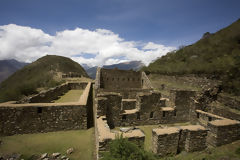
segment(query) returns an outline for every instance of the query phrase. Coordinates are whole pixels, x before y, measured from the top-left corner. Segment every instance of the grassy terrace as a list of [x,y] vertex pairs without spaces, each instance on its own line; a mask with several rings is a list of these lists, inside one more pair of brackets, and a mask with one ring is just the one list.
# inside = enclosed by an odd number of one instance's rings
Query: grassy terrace
[[74,152],[67,156],[72,160],[89,160],[93,159],[94,139],[94,128],[86,130],[67,131],[51,132],[47,133],[27,134],[10,136],[4,137],[0,137],[3,143],[0,147],[0,153],[7,154],[14,153],[21,153],[24,159],[28,159],[34,154],[51,153],[58,152],[62,154],[62,155],[66,155],[66,150],[72,147],[74,148]]
[[79,99],[83,92],[83,90],[69,90],[67,93],[62,96],[57,100],[56,99],[55,103],[72,102],[76,102],[80,100]]
[[[155,74],[151,74],[149,77],[150,80],[153,86],[153,88],[159,91],[163,94],[167,96],[169,96],[169,91],[172,89],[181,89],[188,90],[201,91],[202,88],[200,86],[196,86],[190,85],[186,83],[180,82],[176,80],[162,76],[162,75]],[[165,85],[165,89],[163,90],[161,89],[161,85],[163,84]]]

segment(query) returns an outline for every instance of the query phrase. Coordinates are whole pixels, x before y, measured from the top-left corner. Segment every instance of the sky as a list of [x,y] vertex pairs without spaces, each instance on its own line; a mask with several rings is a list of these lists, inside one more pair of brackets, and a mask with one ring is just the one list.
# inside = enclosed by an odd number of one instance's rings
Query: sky
[[240,0],[0,0],[0,59],[14,59],[26,62],[31,62],[45,55],[59,55],[69,57],[81,64],[86,64],[90,66],[99,66],[135,60],[139,60],[147,65],[157,58],[162,56],[171,51],[177,50],[179,46],[192,44],[201,38],[205,32],[209,32],[213,33],[229,25],[240,18]]

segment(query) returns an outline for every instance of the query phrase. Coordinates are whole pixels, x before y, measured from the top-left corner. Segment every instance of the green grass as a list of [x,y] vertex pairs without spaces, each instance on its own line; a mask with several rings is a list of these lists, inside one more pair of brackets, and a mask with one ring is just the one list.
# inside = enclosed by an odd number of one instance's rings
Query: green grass
[[62,154],[62,155],[66,155],[66,150],[72,147],[74,148],[74,152],[68,156],[71,160],[89,160],[93,159],[94,139],[94,128],[86,130],[67,131],[51,132],[47,133],[29,134],[17,135],[4,137],[0,137],[3,143],[0,147],[0,152],[6,154],[15,153],[13,152],[22,154],[24,159],[29,159],[31,155],[35,154],[50,153],[58,152]]
[[231,94],[240,96],[240,54],[240,19],[235,22],[229,26],[213,34],[206,38],[203,38],[191,45],[179,48],[178,50],[171,52],[159,58],[147,66],[141,69],[147,73],[154,73],[170,75],[201,74],[208,75],[212,77],[216,77],[223,81],[223,90]]
[[74,72],[82,75],[85,77],[89,77],[85,71],[81,66],[81,65],[74,61],[69,58],[63,57],[61,56],[47,55],[30,64],[27,65],[13,74],[4,81],[0,83],[0,102],[3,102],[13,100],[18,100],[25,96],[28,96],[32,94],[36,94],[38,88],[43,88],[48,89],[56,86],[61,84],[65,82],[65,80],[61,78],[61,73],[65,73]]
[[[188,90],[201,91],[202,89],[201,87],[192,85],[178,81],[174,79],[172,79],[166,76],[164,76],[157,74],[151,74],[149,77],[149,78],[154,89],[161,92],[164,95],[169,96],[170,94],[169,90],[170,91],[172,89],[179,89]],[[165,90],[161,89],[161,85],[164,84],[165,86]]]
[[82,95],[83,91],[84,90],[69,90],[67,93],[62,96],[57,100],[56,99],[55,103],[72,102],[78,102],[81,95]]
[[[136,126],[136,128],[140,128],[144,133],[145,134],[144,149],[147,151],[151,151],[152,141],[152,129],[157,128],[159,128],[159,125],[146,125],[142,126]],[[179,126],[190,125],[190,123],[188,122],[184,123],[180,123],[168,124],[163,124],[163,126],[167,126],[170,127],[175,126]],[[119,131],[121,127],[117,127],[112,130]],[[129,127],[131,127],[130,125]]]

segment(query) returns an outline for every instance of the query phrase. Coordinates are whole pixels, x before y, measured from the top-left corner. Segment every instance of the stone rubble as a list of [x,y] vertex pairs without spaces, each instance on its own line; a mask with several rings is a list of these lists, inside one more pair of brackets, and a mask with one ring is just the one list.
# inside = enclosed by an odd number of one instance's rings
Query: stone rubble
[[66,153],[68,154],[72,154],[74,151],[74,149],[72,148],[68,148],[70,149],[67,149]]

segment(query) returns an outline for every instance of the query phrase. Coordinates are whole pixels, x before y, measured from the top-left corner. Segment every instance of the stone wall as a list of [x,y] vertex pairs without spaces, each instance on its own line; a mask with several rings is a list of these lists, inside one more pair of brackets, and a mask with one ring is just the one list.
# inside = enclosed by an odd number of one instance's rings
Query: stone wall
[[107,122],[109,126],[111,129],[115,127],[116,126],[120,126],[120,117],[121,107],[122,97],[119,93],[107,92],[109,93],[104,93],[96,95],[98,96],[97,99],[99,99],[97,103],[98,104],[97,108],[97,112],[99,116],[106,116]]
[[105,89],[98,89],[98,93],[105,92],[113,92],[120,93],[122,95],[123,99],[136,99],[137,95],[137,94],[142,93],[148,93],[152,91],[152,89],[148,89],[134,88],[127,88],[123,89],[113,89],[109,90]]
[[178,122],[186,122],[190,120],[189,114],[190,112],[190,108],[192,101],[192,96],[193,98],[196,94],[196,92],[195,91],[181,90],[171,90],[170,93],[170,101],[171,101],[173,106],[175,106],[177,114],[176,113],[176,118]]
[[75,72],[70,72],[66,74],[62,74],[62,78],[70,78],[80,77],[84,76],[79,73]]
[[[98,89],[99,91],[101,84],[100,86],[101,81],[100,80],[101,69],[102,68],[98,67],[96,73],[96,77],[94,86],[95,92],[95,98],[98,92]],[[102,83],[102,85],[103,85],[103,84]]]
[[145,72],[142,72],[142,88],[145,89],[153,89],[153,87],[150,81],[146,75]]
[[181,126],[177,127],[161,128],[153,129],[152,134],[152,147],[153,153],[157,154],[160,156],[173,155],[179,153],[179,152],[184,150],[188,152],[199,151],[204,150],[207,146],[206,144],[207,130],[203,127],[199,125],[191,125],[187,126]]
[[152,149],[153,153],[160,155],[158,156],[173,155],[177,153],[177,152],[179,136],[179,129],[174,127],[170,128],[160,129],[153,129],[152,132]]
[[217,115],[199,110],[196,110],[198,121],[198,123],[204,126],[208,129],[208,133],[207,140],[208,145],[214,146],[218,146],[230,143],[240,139],[240,122],[235,120],[231,120]]
[[76,83],[70,82],[68,83],[69,89],[74,90],[84,90],[86,87],[88,83],[86,82],[80,82],[78,83],[74,82]]
[[122,99],[121,111],[122,110],[129,110],[137,108],[136,107],[136,99]]
[[109,125],[108,127],[107,121],[105,116],[101,116],[96,119],[96,128],[95,132],[96,142],[97,143],[96,146],[98,146],[97,151],[98,158],[102,155],[98,154],[104,151],[108,151],[109,149],[109,143],[113,140],[118,136],[122,135],[124,137],[122,138],[127,138],[128,140],[133,142],[137,144],[140,147],[142,147],[143,143],[144,143],[145,137],[144,133],[139,129],[136,129],[130,130],[127,132],[114,131],[114,132],[111,131]]
[[44,91],[38,94],[31,97],[27,100],[30,103],[49,103],[53,101],[54,100],[58,99],[60,95],[61,96],[65,94],[65,93],[72,89],[85,89],[88,83],[66,83],[61,85],[60,85],[56,87],[50,89],[46,91]]
[[61,96],[64,95],[66,92],[70,90],[70,88],[68,84],[66,83],[64,84],[63,84],[59,86],[52,88],[46,91],[44,91],[40,93],[29,98],[28,101],[30,103],[49,103],[53,101],[54,100],[58,99],[60,95]]
[[207,134],[207,130],[203,128],[198,130],[193,129],[189,128],[188,130],[187,128],[187,132],[185,146],[185,150],[188,152],[201,151],[207,148],[206,140]]
[[141,72],[139,70],[139,72],[131,70],[126,71],[126,70],[111,69],[107,69],[101,68],[100,73],[100,88],[103,88],[109,90],[114,89],[133,88],[142,88]]
[[177,116],[176,118],[177,113],[175,108],[169,107],[165,107],[165,99],[161,99],[161,95],[159,92],[141,93],[137,94],[137,99],[122,99],[121,94],[112,92],[103,92],[98,94],[96,99],[97,109],[97,116],[104,116],[106,115],[110,128],[113,128],[117,126],[128,126],[145,125],[158,124],[169,123],[173,123],[177,122]]
[[0,134],[5,136],[19,134],[45,132],[64,130],[81,129],[87,129],[87,110],[86,106],[71,104],[56,105],[54,104],[43,104],[39,103],[38,105],[30,104],[32,105],[25,105],[17,104],[19,105],[0,107],[0,122],[1,126],[0,129]]
[[240,139],[240,122],[238,121],[226,119],[222,119],[224,120],[216,120],[209,122],[207,128],[208,126],[209,131],[207,141],[208,144],[212,146],[218,146],[231,143],[235,141]]
[[208,123],[215,120],[224,119],[224,118],[210,113],[199,110],[196,110],[197,123],[198,123],[206,127],[208,126]]
[[92,97],[92,86],[91,82],[89,82],[80,98],[79,102],[71,103],[38,103],[18,104],[4,103],[0,104],[0,135],[9,135],[29,133],[47,132],[54,131],[64,130],[81,129],[86,129],[93,126],[93,120]]

